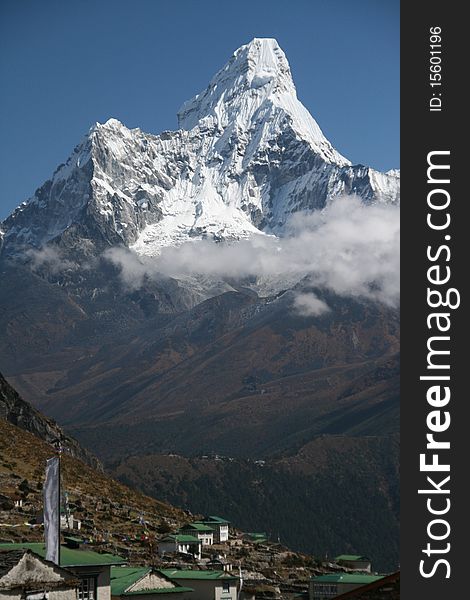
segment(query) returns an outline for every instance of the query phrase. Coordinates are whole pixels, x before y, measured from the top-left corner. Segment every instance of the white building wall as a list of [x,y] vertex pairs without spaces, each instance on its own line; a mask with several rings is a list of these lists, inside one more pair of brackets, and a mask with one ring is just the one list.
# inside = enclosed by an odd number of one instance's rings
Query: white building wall
[[54,590],[49,593],[49,600],[77,600],[78,596],[78,589],[70,589],[68,590]]
[[223,588],[222,581],[220,581],[220,586],[217,586],[215,590],[215,600],[237,600],[237,587],[236,582],[230,581],[229,586],[229,591],[224,591]]
[[198,534],[198,537],[202,543],[203,546],[208,546],[213,545],[214,541],[214,537],[213,533],[207,534],[209,533],[205,533],[201,534]]

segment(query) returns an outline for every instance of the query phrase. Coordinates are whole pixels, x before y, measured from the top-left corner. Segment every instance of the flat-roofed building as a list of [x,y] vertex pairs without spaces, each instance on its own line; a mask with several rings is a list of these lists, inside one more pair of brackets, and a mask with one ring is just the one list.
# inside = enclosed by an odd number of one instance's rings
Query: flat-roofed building
[[375,581],[340,595],[334,600],[400,600],[400,573],[399,571]]
[[332,573],[313,577],[310,582],[309,595],[309,600],[330,600],[345,593],[377,581],[383,578],[383,576],[378,576],[350,573]]

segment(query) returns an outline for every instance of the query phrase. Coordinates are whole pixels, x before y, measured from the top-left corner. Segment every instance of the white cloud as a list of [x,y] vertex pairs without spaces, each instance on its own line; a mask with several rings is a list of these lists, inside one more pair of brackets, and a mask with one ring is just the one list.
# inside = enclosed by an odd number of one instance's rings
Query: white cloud
[[[141,257],[126,249],[115,248],[106,252],[106,257],[121,268],[122,277],[126,284],[132,287],[140,287],[146,277],[178,276],[198,274],[220,278],[228,277],[233,278],[251,276],[268,278],[273,277],[290,279],[307,277],[311,286],[329,289],[343,296],[367,297],[390,305],[397,305],[399,298],[399,209],[393,206],[381,205],[365,205],[355,196],[339,197],[321,212],[295,214],[288,224],[285,237],[281,238],[262,235],[232,243],[217,243],[206,240],[189,242],[177,247],[164,248],[158,258]],[[320,305],[315,309],[313,299],[299,298],[297,308],[320,310]]]
[[52,274],[57,274],[72,268],[76,267],[76,264],[62,257],[59,249],[53,246],[45,246],[38,250],[31,250],[27,252],[27,254],[31,260],[31,267],[33,271],[41,269],[43,267],[47,267]]
[[146,277],[154,278],[158,276],[157,263],[154,259],[150,259],[146,257],[140,257],[134,252],[121,247],[116,247],[105,250],[104,257],[121,269],[121,277],[126,286],[133,289],[137,289],[142,286]]
[[294,299],[293,306],[295,311],[302,316],[319,316],[330,310],[327,304],[312,293],[298,293]]

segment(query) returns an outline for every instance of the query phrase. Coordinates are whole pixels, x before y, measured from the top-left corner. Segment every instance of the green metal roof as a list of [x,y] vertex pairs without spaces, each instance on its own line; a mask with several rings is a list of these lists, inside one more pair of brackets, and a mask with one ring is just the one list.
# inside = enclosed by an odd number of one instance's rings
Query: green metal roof
[[340,555],[335,558],[336,561],[369,561],[369,558],[365,556],[357,555],[352,555],[342,554],[344,555]]
[[351,584],[355,583],[364,585],[370,583],[371,583],[383,578],[385,576],[378,576],[358,574],[342,573],[338,574],[329,574],[318,576],[314,576],[312,579],[314,583],[338,583]]
[[199,532],[213,532],[213,529],[210,527],[201,522],[192,522],[194,523],[189,523],[185,525],[180,528],[180,531],[185,531],[190,529]]
[[230,524],[230,521],[220,517],[212,515],[210,515],[202,522],[207,523],[212,523],[220,525],[226,525]]
[[150,567],[119,567],[111,567],[111,591],[112,595],[120,595],[124,593],[126,589],[150,572]]
[[[90,566],[100,566],[124,564],[126,561],[121,557],[105,553],[101,554],[90,550],[73,549],[65,546],[61,546],[60,551],[60,567],[67,567]],[[0,550],[12,550],[25,548],[31,550],[42,558],[45,558],[46,554],[45,543],[0,543]]]
[[169,540],[174,541],[181,543],[200,543],[200,540],[196,537],[191,535],[177,534],[172,534],[164,537],[161,541],[165,541]]
[[64,536],[64,538],[65,542],[70,541],[76,543],[81,544],[85,541],[81,538],[72,536]]
[[227,580],[234,580],[238,579],[237,577],[230,575],[223,571],[201,570],[190,570],[168,569],[160,570],[163,574],[171,579],[185,579],[189,580],[193,579],[202,580],[216,580],[220,579]]
[[[151,568],[147,567],[124,567],[116,566],[111,568],[111,596],[135,596],[151,594],[179,593],[184,592],[195,591],[191,588],[185,587],[173,583],[174,587],[148,589],[126,592],[127,589],[151,572]],[[168,578],[163,574],[167,580]]]

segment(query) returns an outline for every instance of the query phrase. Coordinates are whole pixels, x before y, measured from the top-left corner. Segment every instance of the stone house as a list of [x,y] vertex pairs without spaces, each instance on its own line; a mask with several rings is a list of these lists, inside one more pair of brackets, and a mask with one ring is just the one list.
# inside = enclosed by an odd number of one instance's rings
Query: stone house
[[[70,540],[67,545],[61,545],[60,552],[60,567],[70,572],[74,578],[78,580],[77,593],[77,600],[111,600],[110,578],[111,566],[125,564],[124,560],[120,557],[104,553],[99,553],[89,550],[81,549],[78,544]],[[7,543],[0,545],[0,550],[29,550],[41,558],[45,560],[46,550],[44,543]]]
[[42,558],[29,549],[18,549],[0,550],[0,598],[12,600],[77,600],[78,587],[79,583],[78,579],[71,573]]
[[115,566],[111,568],[111,596],[112,600],[126,600],[127,597],[132,597],[137,596],[137,600],[190,600],[193,593],[193,589],[189,587],[180,585],[164,575],[161,571],[153,569],[150,567],[129,567]]

